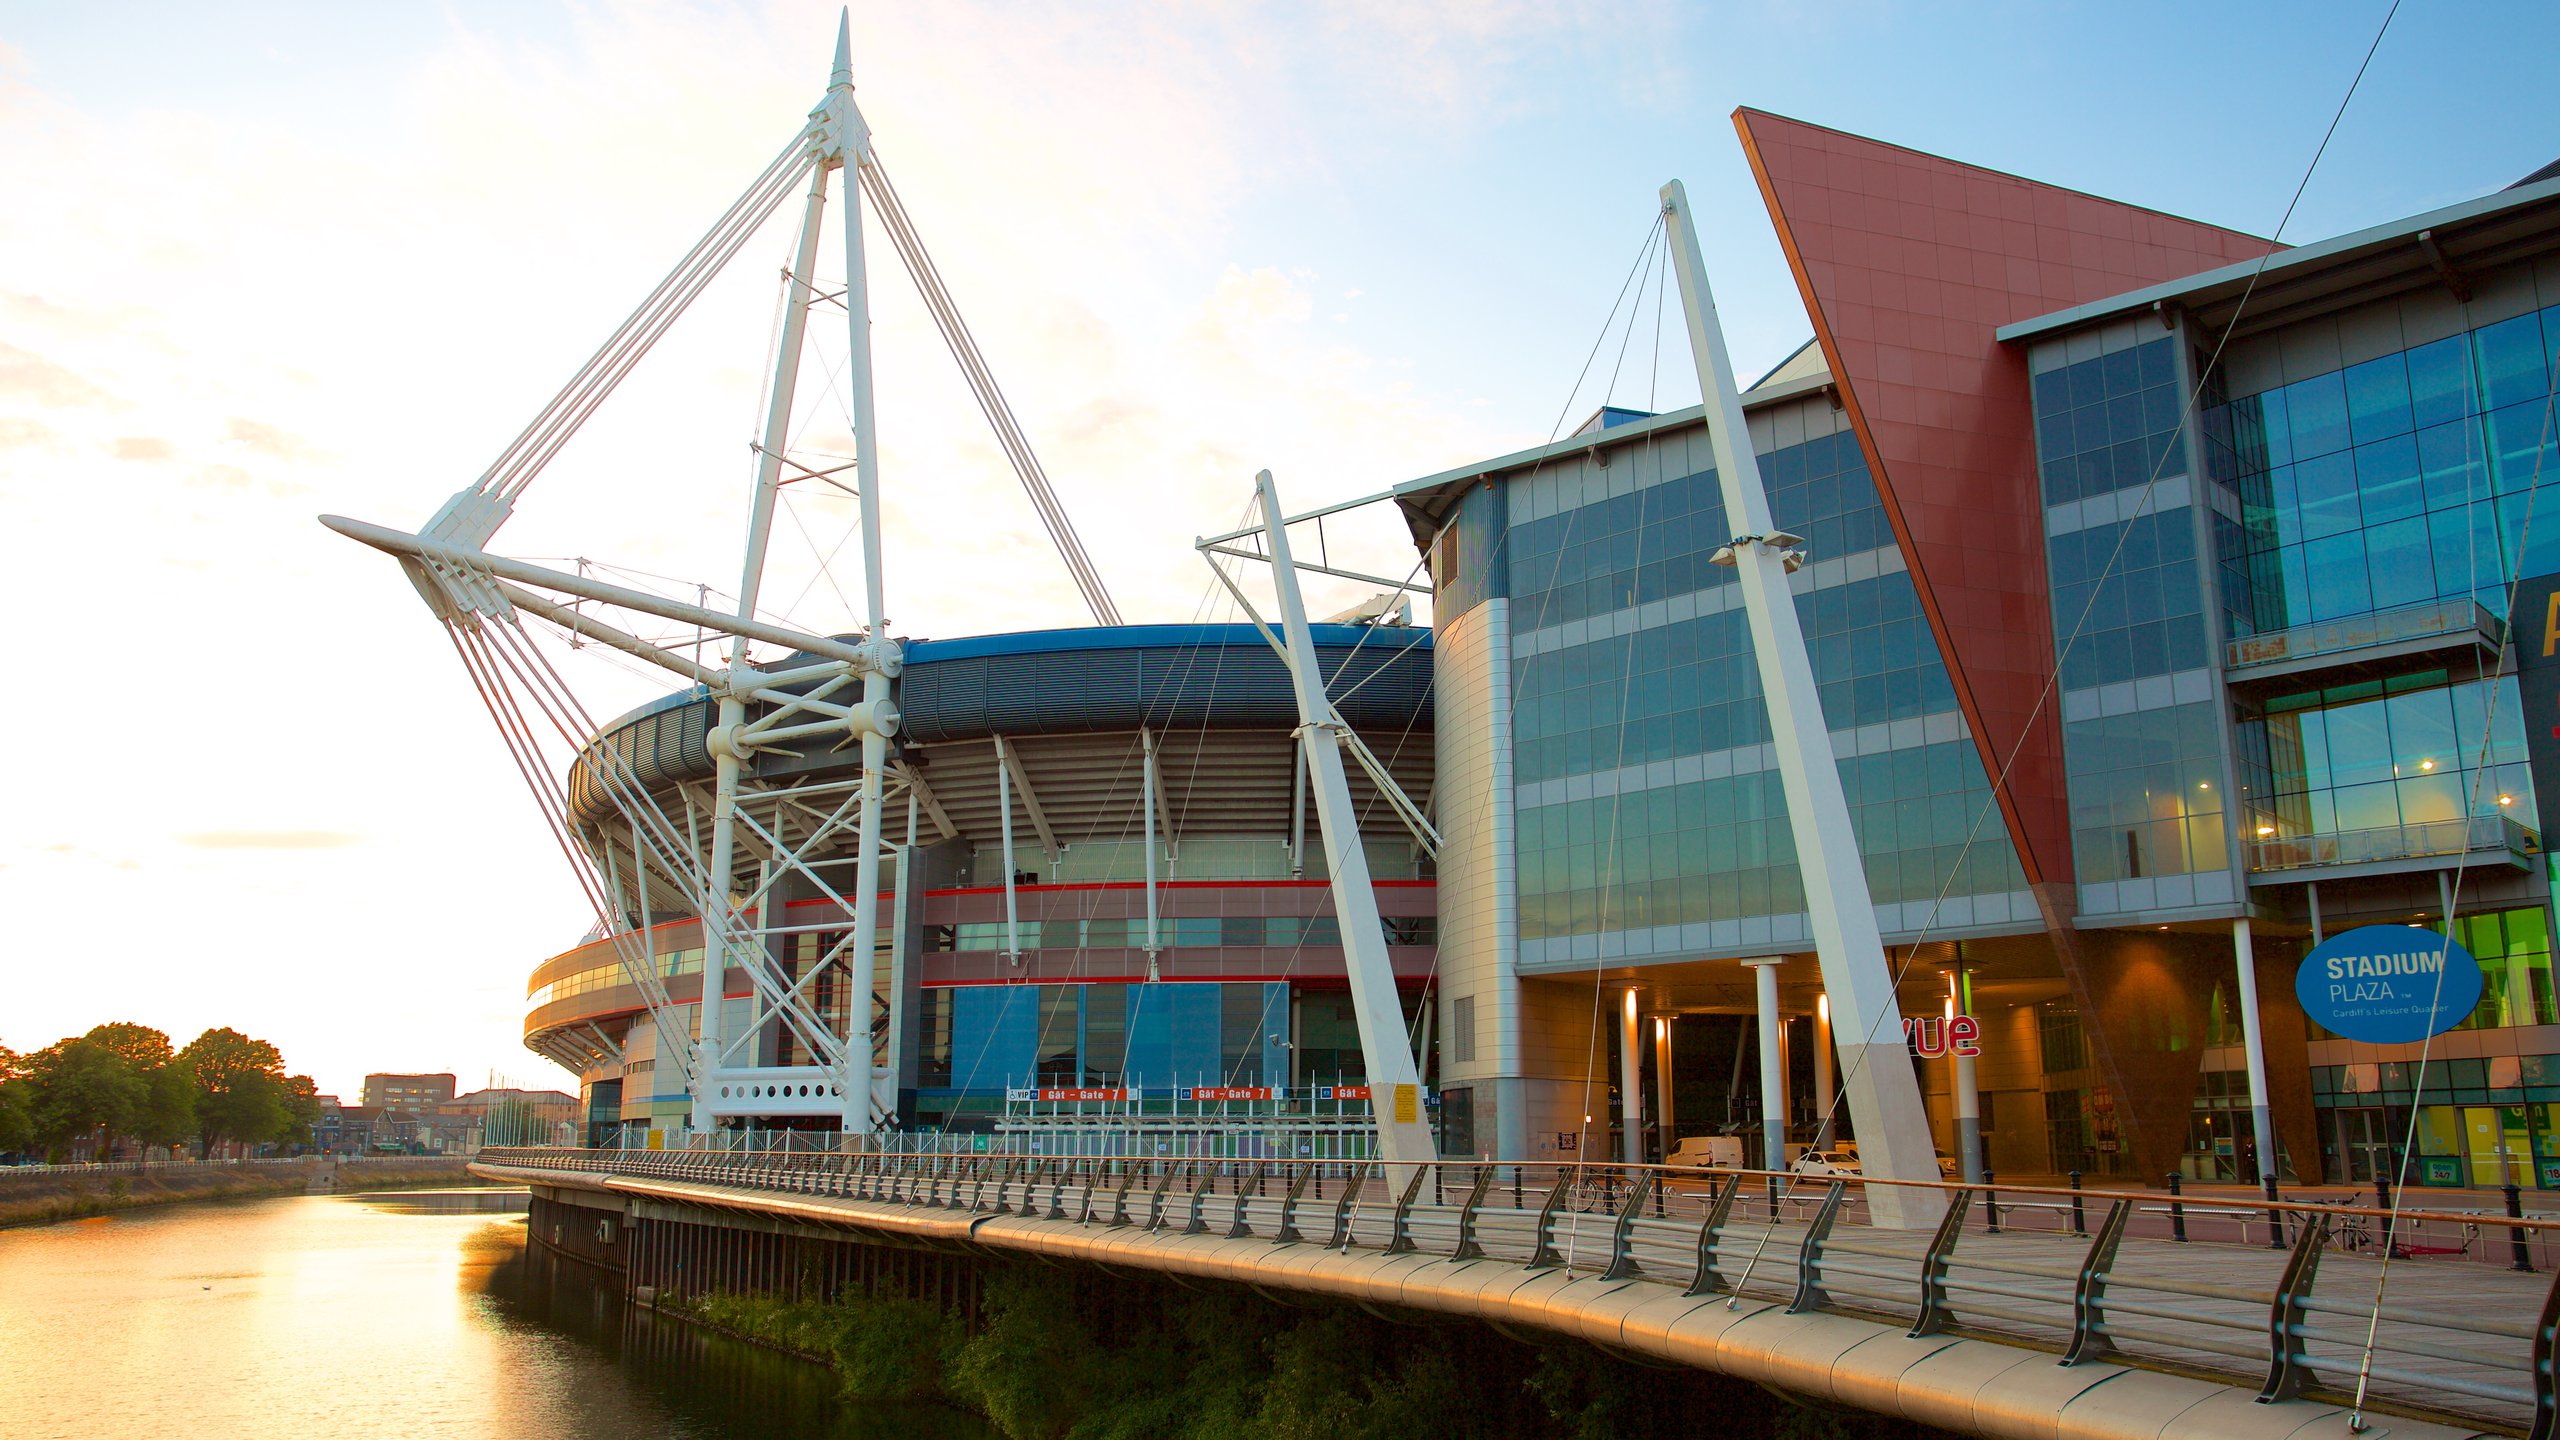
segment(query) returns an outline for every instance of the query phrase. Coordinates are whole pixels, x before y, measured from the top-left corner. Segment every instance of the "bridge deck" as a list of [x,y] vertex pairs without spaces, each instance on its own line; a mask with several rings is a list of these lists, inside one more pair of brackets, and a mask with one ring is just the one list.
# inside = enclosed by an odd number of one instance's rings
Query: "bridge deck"
[[[1910,1366],[1949,1364],[1987,1344],[2026,1368],[2002,1383],[2047,1387],[2059,1406],[2108,1382],[2111,1407],[2178,1375],[2248,1401],[2268,1385],[2280,1309],[2292,1382],[2243,1422],[2194,1433],[2309,1434],[2353,1396],[2384,1264],[2373,1247],[2340,1249],[2322,1211],[2292,1223],[2283,1249],[2268,1246],[2265,1208],[2251,1211],[2259,1243],[2128,1233],[2100,1265],[2093,1235],[2073,1233],[2068,1203],[1970,1212],[1935,1254],[1932,1233],[1865,1225],[1849,1192],[1771,1190],[1749,1178],[1719,1218],[1712,1186],[1683,1181],[1636,1188],[1504,1169],[1467,1214],[1478,1166],[1440,1166],[1408,1203],[1354,1166],[1307,1172],[1293,1201],[1288,1172],[1257,1164],[1037,1166],[992,1158],[883,1161],[876,1157],[586,1156],[571,1152],[509,1152],[511,1178],[574,1183],[891,1233],[1141,1264],[1545,1326],[1817,1393],[1837,1379],[1794,1353],[1736,1359],[1737,1326],[1836,1320],[1870,1363],[1907,1345]],[[2535,1362],[2548,1351],[2554,1294],[2550,1276],[2431,1256],[2390,1261],[2371,1360],[2368,1408],[2392,1410],[2395,1435],[2525,1433],[2551,1408]],[[2055,1440],[2053,1413],[2020,1431],[1968,1392],[1965,1428]],[[1948,1425],[1897,1373],[1888,1407],[1863,1391],[1843,1399]],[[1901,1339],[1922,1321],[1933,1266],[1940,1277],[1931,1334]],[[2079,1218],[2101,1231],[2105,1206],[2090,1204]],[[1456,1264],[1466,1229],[1481,1259]],[[2218,1212],[2200,1205],[2186,1218],[2201,1230]],[[1287,1225],[1302,1243],[1273,1243]],[[2076,1338],[2082,1359],[2059,1363]]]

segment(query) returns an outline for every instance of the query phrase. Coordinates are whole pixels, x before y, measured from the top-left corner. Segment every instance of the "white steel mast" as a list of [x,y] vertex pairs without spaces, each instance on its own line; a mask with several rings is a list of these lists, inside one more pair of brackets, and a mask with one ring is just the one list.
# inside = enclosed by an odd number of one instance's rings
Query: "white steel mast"
[[[453,497],[418,535],[326,515],[330,528],[397,557],[452,640],[665,1036],[683,1032],[644,928],[653,882],[690,899],[704,929],[700,1024],[689,1048],[659,1052],[662,1066],[685,1077],[690,1128],[707,1131],[725,1116],[834,1116],[848,1133],[870,1133],[893,1108],[895,1078],[878,1070],[872,1034],[888,745],[900,722],[890,691],[904,658],[888,631],[863,209],[869,199],[1089,609],[1106,624],[1118,613],[872,149],[851,82],[849,18],[841,16],[828,89],[797,135],[478,480]],[[755,480],[734,613],[491,553],[486,547],[528,486],[654,344],[805,180],[771,392],[756,450]],[[865,602],[859,643],[809,633],[757,614],[775,510],[784,485],[829,476],[787,456],[810,308],[839,300],[845,305]],[[715,706],[704,744],[713,771],[710,796],[641,777],[532,642],[525,614],[678,674]],[[862,768],[853,781],[772,790],[753,782],[755,756],[800,740],[858,742]],[[795,980],[772,947],[818,927],[785,923],[780,886],[814,888],[851,926]],[[725,667],[713,668],[607,621],[582,601],[729,637]],[[841,176],[846,289],[823,295],[815,280],[830,173]],[[810,998],[820,976],[842,960],[853,995],[848,1033],[838,1036]],[[736,1063],[764,1024],[778,1024],[812,1059],[807,1065]],[[762,1009],[756,1026],[734,1035],[721,1012],[727,980],[744,972]],[[855,835],[851,895],[825,880],[849,816]],[[546,759],[547,729],[575,750],[579,802]],[[578,817],[599,802],[618,812],[627,829],[611,833]],[[782,646],[795,657],[770,670],[753,663],[751,644]],[[806,803],[842,799],[822,821]],[[859,701],[834,697],[859,682]]]
[[[1760,474],[1683,187],[1674,179],[1659,192],[1726,512],[1735,535],[1714,559],[1737,570],[1768,710],[1775,749],[1863,1170],[1872,1179],[1936,1182],[1939,1178],[1931,1132],[1905,1044],[1898,1005],[1787,575],[1802,563],[1801,538],[1778,531]],[[1942,1190],[1879,1184],[1865,1192],[1876,1224],[1895,1229],[1934,1225],[1945,1207]]]
[[1407,1035],[1364,848],[1358,813],[1353,807],[1341,754],[1347,729],[1332,706],[1310,632],[1287,537],[1286,517],[1268,469],[1256,476],[1284,641],[1283,656],[1291,675],[1307,772],[1325,847],[1327,865],[1383,1158],[1389,1163],[1392,1183],[1400,1188],[1412,1172],[1408,1167],[1436,1160],[1435,1143],[1423,1115],[1419,1071]]

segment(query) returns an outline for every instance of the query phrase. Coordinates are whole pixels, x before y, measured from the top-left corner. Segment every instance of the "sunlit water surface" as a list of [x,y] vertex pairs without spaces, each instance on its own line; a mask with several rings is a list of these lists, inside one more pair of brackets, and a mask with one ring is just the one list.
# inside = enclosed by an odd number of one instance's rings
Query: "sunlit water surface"
[[836,1399],[833,1376],[818,1367],[625,1308],[612,1288],[573,1263],[528,1262],[522,1214],[470,1213],[498,1199],[319,1197],[186,1205],[0,1233],[0,1435],[15,1440],[139,1436],[226,1440],[230,1437],[542,1437],[676,1437],[680,1440],[941,1440],[987,1433],[970,1418],[932,1409],[855,1407]]

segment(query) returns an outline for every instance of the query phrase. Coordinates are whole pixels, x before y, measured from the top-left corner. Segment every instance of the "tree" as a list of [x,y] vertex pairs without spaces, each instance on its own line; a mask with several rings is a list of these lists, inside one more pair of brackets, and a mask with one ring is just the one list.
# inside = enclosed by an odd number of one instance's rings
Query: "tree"
[[[145,1147],[173,1147],[195,1132],[194,1083],[184,1070],[174,1064],[174,1053],[166,1033],[133,1022],[113,1022],[96,1026],[82,1038],[105,1047],[131,1067],[146,1083],[146,1096],[128,1120],[129,1135]],[[112,1135],[99,1158],[109,1158]]]
[[177,1062],[193,1079],[195,1124],[208,1158],[219,1141],[230,1140],[251,1144],[289,1134],[295,1115],[294,1096],[277,1047],[228,1028],[208,1029],[177,1054]]
[[4,1046],[0,1046],[0,1153],[23,1151],[33,1143],[34,1133],[30,1105],[30,1090],[24,1058]]
[[83,1038],[104,1046],[131,1065],[137,1073],[145,1073],[166,1066],[173,1057],[171,1042],[164,1032],[132,1022],[111,1022],[93,1027]]
[[36,1140],[51,1151],[65,1148],[76,1138],[95,1132],[103,1136],[102,1159],[116,1134],[128,1133],[148,1100],[148,1082],[115,1048],[87,1037],[65,1039],[30,1058],[31,1116]]
[[196,1133],[196,1088],[190,1072],[174,1062],[153,1069],[145,1076],[147,1091],[145,1100],[132,1122],[132,1137],[145,1146],[174,1148]]

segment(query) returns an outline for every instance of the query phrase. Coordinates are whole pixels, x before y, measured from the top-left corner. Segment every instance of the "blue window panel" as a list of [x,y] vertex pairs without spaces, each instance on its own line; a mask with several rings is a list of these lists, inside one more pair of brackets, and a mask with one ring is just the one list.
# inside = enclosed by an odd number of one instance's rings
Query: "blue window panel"
[[1035,1072],[1041,987],[1022,985],[959,986],[952,989],[952,1084],[964,1091],[986,1091],[1031,1084]]
[[2353,442],[2361,445],[2407,433],[2412,428],[2408,366],[2402,354],[2394,353],[2347,368],[2343,373]]
[[1222,1070],[1222,984],[1166,982],[1127,986],[1127,1083],[1151,1088],[1217,1082]]
[[2414,425],[2425,427],[2459,419],[2471,412],[2470,344],[2465,336],[2457,335],[2407,351],[2406,357]]
[[2479,379],[2486,405],[2492,409],[2541,400],[2549,388],[2540,314],[2529,314],[2474,331]]
[[2310,541],[2302,550],[2307,589],[2311,599],[2310,619],[2325,620],[2368,612],[2373,608],[2362,536],[2353,532]]
[[2297,461],[2327,455],[2346,448],[2351,442],[2343,377],[2335,372],[2296,383],[2286,388],[2294,453]]
[[2425,517],[2415,516],[2389,524],[2376,526],[2366,532],[2366,551],[2371,579],[2371,601],[2377,610],[2421,603],[2435,598],[2438,592]]

